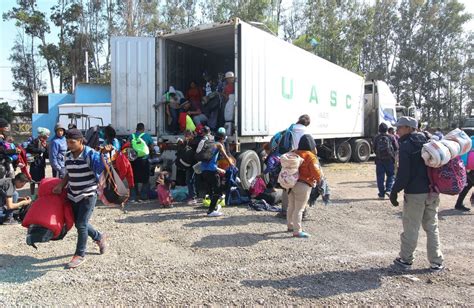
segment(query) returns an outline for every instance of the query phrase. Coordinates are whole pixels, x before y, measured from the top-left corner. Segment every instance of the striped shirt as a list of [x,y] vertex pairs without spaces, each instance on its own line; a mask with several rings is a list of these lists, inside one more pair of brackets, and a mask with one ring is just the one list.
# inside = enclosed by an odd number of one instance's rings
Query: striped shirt
[[92,196],[96,194],[97,188],[97,182],[96,175],[90,166],[90,163],[82,151],[78,158],[74,158],[71,152],[66,153],[65,166],[69,177],[68,194],[68,199],[74,202],[78,202],[87,197]]

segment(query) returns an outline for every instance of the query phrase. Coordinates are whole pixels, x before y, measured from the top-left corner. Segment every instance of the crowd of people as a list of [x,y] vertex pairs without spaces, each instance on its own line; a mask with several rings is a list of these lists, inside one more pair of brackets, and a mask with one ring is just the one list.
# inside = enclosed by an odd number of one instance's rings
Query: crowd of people
[[[36,185],[45,177],[46,159],[49,159],[54,177],[61,179],[53,190],[57,195],[67,189],[67,198],[71,204],[78,236],[75,253],[66,268],[74,268],[84,263],[88,237],[92,238],[99,248],[101,254],[107,250],[107,236],[94,228],[89,222],[96,204],[99,178],[109,164],[113,166],[120,155],[126,155],[130,165],[127,181],[130,189],[129,203],[139,203],[149,199],[155,190],[159,202],[165,207],[173,206],[169,191],[173,184],[170,170],[162,169],[158,175],[154,190],[150,186],[150,179],[154,169],[150,164],[150,157],[155,150],[152,137],[145,132],[145,125],[138,122],[135,132],[121,142],[117,138],[115,130],[110,125],[104,128],[100,135],[100,142],[94,149],[88,146],[81,131],[75,128],[67,129],[58,123],[54,129],[54,137],[50,139],[50,130],[39,127],[37,137],[31,140],[25,147],[8,145],[9,125],[4,119],[0,119],[0,155],[3,162],[8,161],[13,169],[24,166],[15,162],[15,156],[19,156],[24,151],[29,154],[29,172],[22,172],[15,175],[2,163],[0,186],[0,224],[15,224],[15,212],[31,204],[35,196]],[[443,257],[440,248],[438,221],[439,196],[430,192],[430,183],[427,173],[427,168],[421,156],[421,147],[433,136],[421,130],[416,120],[409,117],[401,117],[396,124],[396,130],[383,123],[379,125],[379,134],[373,139],[378,195],[381,200],[388,196],[393,206],[399,206],[398,194],[404,191],[403,222],[400,254],[393,262],[405,270],[412,267],[420,226],[426,231],[428,240],[428,255],[431,271],[443,270]],[[298,170],[294,184],[281,191],[282,210],[277,215],[286,219],[288,232],[297,238],[307,238],[311,236],[303,229],[302,222],[307,213],[310,197],[325,181],[324,173],[319,163],[315,141],[308,131],[311,121],[309,115],[301,115],[297,122],[284,131],[274,136],[270,142],[264,145],[266,169],[257,178],[262,179],[267,175],[269,180],[265,188],[272,192],[283,187],[279,185],[285,165],[286,154],[293,153],[298,157]],[[197,125],[194,130],[184,130],[184,140],[178,140],[175,164],[178,172],[183,172],[187,189],[186,204],[191,205],[200,204],[198,197],[201,190],[210,201],[206,216],[218,217],[223,215],[220,203],[225,192],[229,194],[230,178],[235,185],[236,161],[229,149],[226,131],[223,127],[212,128],[206,125]],[[191,83],[187,104],[199,106],[200,91],[195,83]],[[23,187],[30,182],[30,197],[19,198],[17,190]],[[188,113],[196,123],[206,124],[207,115]],[[458,199],[457,210],[474,182],[469,180],[468,185]],[[171,126],[175,119],[170,108]],[[438,129],[435,136],[442,136]],[[291,134],[291,138],[286,138],[284,134]]]

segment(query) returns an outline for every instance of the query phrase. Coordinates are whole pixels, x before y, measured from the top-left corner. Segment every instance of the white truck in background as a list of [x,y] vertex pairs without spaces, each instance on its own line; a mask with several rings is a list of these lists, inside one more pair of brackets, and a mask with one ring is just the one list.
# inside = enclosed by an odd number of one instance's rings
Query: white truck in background
[[66,128],[70,123],[75,124],[77,128],[83,131],[87,131],[91,127],[98,125],[99,126],[106,126],[112,123],[111,114],[112,107],[110,103],[84,104],[86,103],[72,103],[68,104],[62,104],[58,106],[58,118],[56,123],[60,123]]
[[170,85],[185,92],[192,80],[202,83],[203,71],[214,77],[221,72],[233,71],[236,77],[235,90],[234,121],[225,124],[228,129],[230,148],[237,159],[243,186],[248,187],[250,183],[262,170],[262,145],[270,140],[274,134],[287,128],[303,114],[308,114],[311,118],[310,132],[317,142],[320,155],[335,159],[340,162],[346,162],[352,159],[359,162],[367,161],[372,151],[372,138],[376,135],[380,122],[386,122],[393,125],[399,115],[413,113],[413,109],[397,106],[395,99],[386,83],[373,80],[365,82],[364,78],[238,19],[223,23],[201,26],[156,37],[115,37],[111,39],[112,51],[112,124],[118,135],[128,135],[133,132],[137,123],[145,123],[147,131],[156,137],[164,150],[163,157],[171,161],[175,158],[172,149],[179,136],[167,132],[164,106],[159,101]]

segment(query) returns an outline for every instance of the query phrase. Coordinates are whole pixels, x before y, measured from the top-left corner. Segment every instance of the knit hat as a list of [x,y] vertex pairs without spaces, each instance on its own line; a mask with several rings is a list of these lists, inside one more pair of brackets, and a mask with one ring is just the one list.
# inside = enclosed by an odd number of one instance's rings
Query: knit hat
[[306,134],[301,137],[301,138],[298,145],[298,150],[311,151],[313,151],[316,147],[315,141],[311,135]]
[[81,131],[77,129],[69,129],[66,133],[66,138],[69,139],[77,139],[75,140],[83,139],[83,135]]
[[50,135],[50,130],[46,128],[42,127],[38,127],[37,130],[38,135],[43,137],[44,136],[46,137]]
[[380,124],[378,129],[379,133],[385,133],[388,131],[388,127],[387,124],[383,123]]
[[7,120],[3,118],[0,118],[0,128],[5,128],[9,126],[9,124]]

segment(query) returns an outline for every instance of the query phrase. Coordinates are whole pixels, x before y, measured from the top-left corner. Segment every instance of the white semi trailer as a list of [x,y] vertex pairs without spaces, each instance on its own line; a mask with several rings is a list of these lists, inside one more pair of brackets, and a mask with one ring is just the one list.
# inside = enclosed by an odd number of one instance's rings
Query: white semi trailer
[[[200,26],[155,37],[112,37],[112,124],[120,135],[127,135],[133,132],[137,122],[144,122],[149,133],[157,137],[159,143],[166,145],[171,149],[179,136],[167,132],[164,106],[160,103],[163,93],[171,86],[184,92],[193,80],[202,81],[203,72],[215,77],[220,72],[234,71],[236,77],[234,119],[230,124],[232,128],[228,141],[237,158],[243,186],[247,187],[253,178],[260,173],[263,166],[261,157],[263,143],[268,142],[275,133],[288,127],[303,114],[309,114],[311,118],[310,132],[317,142],[320,154],[333,158],[340,162],[346,162],[352,159],[359,162],[367,161],[372,151],[371,141],[382,121],[392,125],[400,113],[406,113],[410,111],[396,105],[396,101],[389,88],[384,82],[372,80],[367,82],[360,76],[280,39],[275,36],[238,19],[224,23]],[[173,159],[172,151],[164,151],[163,157]]]

